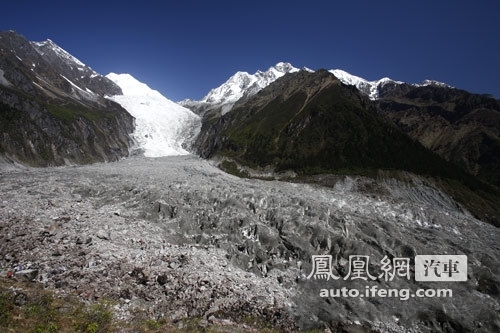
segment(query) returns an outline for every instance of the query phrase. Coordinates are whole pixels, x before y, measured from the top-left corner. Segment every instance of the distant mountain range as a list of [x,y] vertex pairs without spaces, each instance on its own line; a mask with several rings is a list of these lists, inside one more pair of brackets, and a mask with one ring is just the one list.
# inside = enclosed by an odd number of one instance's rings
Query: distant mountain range
[[[236,102],[243,98],[248,98],[256,94],[256,93],[287,73],[294,73],[303,70],[309,72],[315,72],[307,67],[300,69],[295,67],[289,63],[280,62],[263,72],[260,70],[253,74],[241,71],[236,73],[220,86],[211,90],[204,98],[198,101],[186,99],[178,103],[200,113],[222,106],[222,113],[228,112]],[[447,84],[432,80],[426,80],[421,84],[408,84],[400,81],[396,81],[386,77],[375,81],[369,81],[339,69],[330,70],[343,84],[355,86],[361,92],[374,101],[392,86],[399,85],[408,85],[413,87],[430,86],[453,88]]]
[[238,72],[232,76],[224,83],[220,86],[211,90],[202,100],[198,101],[187,99],[178,103],[190,109],[199,114],[202,114],[209,110],[217,108],[221,108],[223,114],[230,111],[234,104],[241,99],[246,99],[252,96],[279,78],[288,73],[293,73],[300,70],[287,63],[281,62],[264,72],[258,71],[252,75],[246,72]]

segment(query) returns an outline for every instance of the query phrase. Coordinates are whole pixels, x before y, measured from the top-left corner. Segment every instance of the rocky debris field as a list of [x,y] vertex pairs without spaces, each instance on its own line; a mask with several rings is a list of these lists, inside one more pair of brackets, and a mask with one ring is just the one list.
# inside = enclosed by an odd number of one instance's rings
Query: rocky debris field
[[[152,158],[134,157],[117,162],[74,167],[42,168],[2,168],[0,174],[0,275],[37,281],[56,293],[76,295],[90,303],[106,297],[114,301],[117,317],[126,320],[139,310],[152,319],[166,318],[175,322],[187,318],[198,318],[221,325],[243,324],[258,321],[261,325],[291,331],[317,328],[340,332],[352,329],[398,332],[465,331],[495,331],[500,329],[500,239],[498,229],[475,219],[425,179],[409,175],[406,180],[335,177],[328,180],[329,187],[313,185],[239,178],[222,172],[207,161],[191,156]],[[378,277],[382,271],[383,256],[412,258],[420,254],[466,254],[468,259],[467,282],[417,282],[414,278],[389,281],[379,278],[373,281],[311,279],[312,255],[332,254],[332,273],[344,277],[348,270],[350,254],[370,256],[369,270]],[[453,298],[378,298],[320,297],[321,289],[349,287],[361,290],[374,285],[379,288],[451,288]]]

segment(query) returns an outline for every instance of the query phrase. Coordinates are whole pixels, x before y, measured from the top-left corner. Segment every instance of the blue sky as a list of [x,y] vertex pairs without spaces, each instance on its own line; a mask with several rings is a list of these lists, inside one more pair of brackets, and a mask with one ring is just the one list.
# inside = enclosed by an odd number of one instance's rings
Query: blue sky
[[435,79],[472,92],[492,94],[500,99],[500,26],[498,19],[500,4],[498,0],[453,1],[439,0],[404,1],[398,0],[360,1],[271,1],[149,1],[34,1],[16,0],[1,4],[0,30],[15,30],[31,41],[40,41],[49,38],[98,72],[104,75],[110,72],[129,73],[176,102],[185,98],[200,99],[212,88],[219,86],[238,70],[253,73],[259,69],[264,70],[280,61],[289,62],[296,67],[335,69],[339,68],[372,81],[387,76],[397,80],[415,83],[428,79]]

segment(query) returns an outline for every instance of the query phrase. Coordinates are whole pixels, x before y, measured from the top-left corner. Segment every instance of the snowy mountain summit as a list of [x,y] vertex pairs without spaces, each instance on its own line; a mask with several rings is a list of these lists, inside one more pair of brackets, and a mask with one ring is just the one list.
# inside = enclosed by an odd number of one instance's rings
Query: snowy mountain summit
[[[178,103],[194,112],[201,115],[210,110],[220,108],[222,114],[229,112],[237,101],[243,98],[247,98],[252,96],[286,74],[297,72],[300,70],[289,63],[283,62],[279,62],[264,72],[259,70],[253,74],[243,71],[238,71],[219,87],[213,89],[202,99],[198,101],[186,99]],[[328,70],[339,79],[343,84],[355,86],[359,91],[368,96],[371,100],[375,100],[379,98],[382,91],[393,86],[403,85],[408,83],[400,81],[393,80],[387,77],[378,80],[370,81],[360,77],[351,74],[341,69]],[[425,86],[430,85],[453,88],[447,84],[432,80],[426,80],[421,84],[408,84],[411,86]],[[315,72],[307,67],[301,69],[310,72]]]
[[120,74],[110,73],[106,77],[115,83],[122,89],[123,95],[115,95],[109,98],[118,103],[136,118],[136,127],[133,135],[138,144],[139,148],[143,150],[146,157],[157,157],[171,155],[185,155],[189,152],[184,148],[190,138],[196,134],[196,130],[200,121],[199,117],[191,111],[166,98],[162,94],[139,81],[129,74]]
[[[83,71],[87,66],[78,59],[70,54],[55,43],[50,39],[46,39],[45,41],[39,42],[30,42],[35,48],[42,56],[51,52],[53,52],[59,59],[64,60],[67,64],[72,65],[76,65]],[[97,77],[98,74],[94,72]]]
[[[379,98],[381,90],[387,85],[402,85],[407,83],[400,81],[396,81],[391,79],[387,77],[377,80],[369,81],[363,78],[353,75],[347,72],[340,69],[336,69],[334,70],[330,70],[329,72],[336,76],[341,82],[347,85],[352,85],[356,87],[359,91],[368,96],[371,100],[375,100]],[[454,88],[449,85],[445,83],[440,82],[433,80],[424,80],[422,84],[409,84],[416,87],[421,86],[430,86],[428,85],[450,88]]]
[[[56,70],[60,77],[70,84],[72,90],[67,92],[77,100],[94,102],[104,95],[116,95],[121,94],[120,88],[114,84],[59,46],[48,38],[47,40],[40,42],[30,42],[31,45],[42,58]],[[33,59],[32,69],[40,75],[43,75],[44,70],[40,64],[37,66],[37,61]]]
[[250,74],[246,72],[239,71],[230,78],[222,85],[211,90],[201,101],[202,102],[217,104],[225,104],[234,103],[245,95],[249,96],[253,95],[263,88],[267,86],[274,81],[287,73],[300,71],[288,63],[281,62],[263,72],[259,70],[255,74]]
[[288,73],[298,72],[300,70],[294,67],[289,63],[279,62],[264,72],[259,70],[254,75],[243,71],[239,71],[232,76],[224,83],[220,86],[211,90],[204,98],[199,101],[188,100],[184,100],[178,103],[187,107],[198,113],[203,113],[208,110],[221,107],[223,114],[228,112],[238,100],[244,97],[249,97],[254,95],[262,89],[266,87],[274,81]]

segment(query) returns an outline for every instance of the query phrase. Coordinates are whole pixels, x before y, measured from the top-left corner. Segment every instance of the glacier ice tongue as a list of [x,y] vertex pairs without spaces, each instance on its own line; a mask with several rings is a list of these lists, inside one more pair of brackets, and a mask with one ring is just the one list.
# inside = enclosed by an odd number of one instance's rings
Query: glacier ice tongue
[[188,152],[184,147],[189,138],[193,136],[200,121],[200,117],[188,109],[183,107],[168,99],[157,91],[152,89],[129,74],[120,74],[110,73],[106,77],[116,83],[123,90],[123,95],[116,95],[108,98],[118,103],[127,110],[130,114],[136,118],[136,128],[133,134],[138,144],[139,148],[143,149],[145,157],[156,157],[188,154]]

